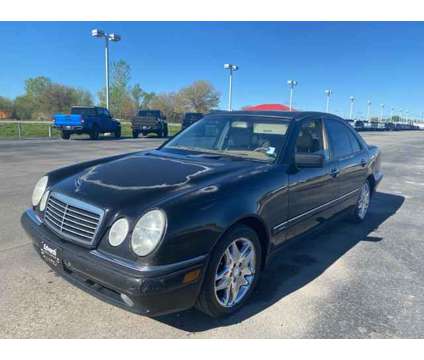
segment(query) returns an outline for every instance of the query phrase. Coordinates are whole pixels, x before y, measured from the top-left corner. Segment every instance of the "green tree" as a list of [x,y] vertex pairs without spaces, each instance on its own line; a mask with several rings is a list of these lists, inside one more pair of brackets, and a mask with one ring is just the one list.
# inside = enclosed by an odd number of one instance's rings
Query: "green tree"
[[149,103],[149,108],[154,109],[161,110],[167,117],[168,121],[173,122],[179,122],[183,111],[180,104],[180,99],[176,93],[171,92],[169,93],[161,93],[157,95],[153,96]]
[[143,90],[139,84],[135,84],[131,89],[131,95],[135,105],[137,109],[139,109],[142,103],[142,101],[144,97],[144,92]]
[[15,103],[15,108],[16,116],[20,119],[48,119],[53,114],[59,112],[68,112],[72,106],[79,105],[84,105],[89,106],[93,104],[92,96],[88,91],[56,83],[45,77],[41,77],[31,78],[25,81],[25,94],[16,98]]
[[0,96],[0,110],[7,111],[13,111],[14,107],[14,102],[11,100],[5,97]]
[[185,111],[196,112],[200,112],[205,113],[218,106],[220,94],[213,86],[209,81],[199,80],[188,86],[180,90],[178,94],[179,100],[181,104]]
[[[137,107],[131,92],[130,83],[131,76],[130,75],[131,68],[124,60],[120,60],[112,64],[111,71],[111,81],[109,94],[110,110],[114,116],[122,119],[131,118],[135,112]],[[106,106],[106,98],[105,89],[102,89],[98,94],[101,106]]]

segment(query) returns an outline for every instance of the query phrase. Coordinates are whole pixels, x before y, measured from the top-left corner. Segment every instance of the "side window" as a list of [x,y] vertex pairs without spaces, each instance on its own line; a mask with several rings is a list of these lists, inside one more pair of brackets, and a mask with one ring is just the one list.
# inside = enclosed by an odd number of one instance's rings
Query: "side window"
[[352,147],[353,153],[354,153],[358,152],[362,150],[362,147],[359,141],[356,136],[351,132],[353,131],[349,131],[350,139]]
[[324,156],[324,146],[322,126],[322,121],[319,119],[315,120],[308,120],[302,123],[298,136],[296,143],[295,149],[296,153],[322,153]]
[[[346,157],[350,155],[354,152],[352,145],[351,137],[353,136],[347,126],[336,120],[326,119],[326,125],[327,133],[329,138],[331,150],[335,159]],[[359,146],[359,144],[356,145]]]

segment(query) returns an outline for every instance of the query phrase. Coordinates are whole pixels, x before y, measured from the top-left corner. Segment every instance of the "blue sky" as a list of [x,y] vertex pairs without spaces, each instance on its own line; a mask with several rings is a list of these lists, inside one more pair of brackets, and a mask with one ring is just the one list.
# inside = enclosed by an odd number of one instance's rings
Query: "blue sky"
[[122,35],[122,42],[111,44],[111,60],[125,59],[132,67],[132,82],[138,82],[148,92],[174,91],[198,79],[210,80],[221,93],[221,106],[226,107],[228,77],[222,66],[228,62],[239,64],[240,70],[235,74],[233,105],[234,109],[250,104],[288,102],[287,79],[297,79],[299,84],[295,91],[294,106],[302,109],[323,111],[325,107],[324,89],[331,88],[333,92],[330,111],[346,117],[349,110],[349,96],[356,96],[355,114],[365,116],[367,99],[373,101],[372,114],[380,114],[380,104],[384,102],[387,115],[391,107],[402,108],[419,117],[424,110],[424,23],[316,22],[90,22],[0,22],[0,33],[2,37],[0,44],[0,96],[13,97],[23,93],[24,79],[42,75],[54,81],[87,89],[94,94],[104,85],[103,42],[90,37],[90,29],[97,27]]

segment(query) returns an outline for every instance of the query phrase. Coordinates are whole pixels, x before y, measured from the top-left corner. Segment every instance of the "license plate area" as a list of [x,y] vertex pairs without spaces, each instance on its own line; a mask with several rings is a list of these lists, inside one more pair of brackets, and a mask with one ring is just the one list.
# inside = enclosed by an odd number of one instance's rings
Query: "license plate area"
[[62,262],[62,249],[59,247],[53,245],[44,241],[40,241],[40,254],[44,261],[45,261],[50,265],[55,268],[57,268],[61,266]]

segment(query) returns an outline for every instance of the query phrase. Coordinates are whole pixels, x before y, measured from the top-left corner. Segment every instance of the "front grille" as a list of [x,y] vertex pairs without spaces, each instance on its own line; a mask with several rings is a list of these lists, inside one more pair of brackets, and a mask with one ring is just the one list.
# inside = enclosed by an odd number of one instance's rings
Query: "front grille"
[[84,245],[93,245],[103,214],[102,210],[80,201],[66,196],[62,194],[52,193],[49,197],[44,215],[45,224],[52,230],[65,240],[72,241]]

